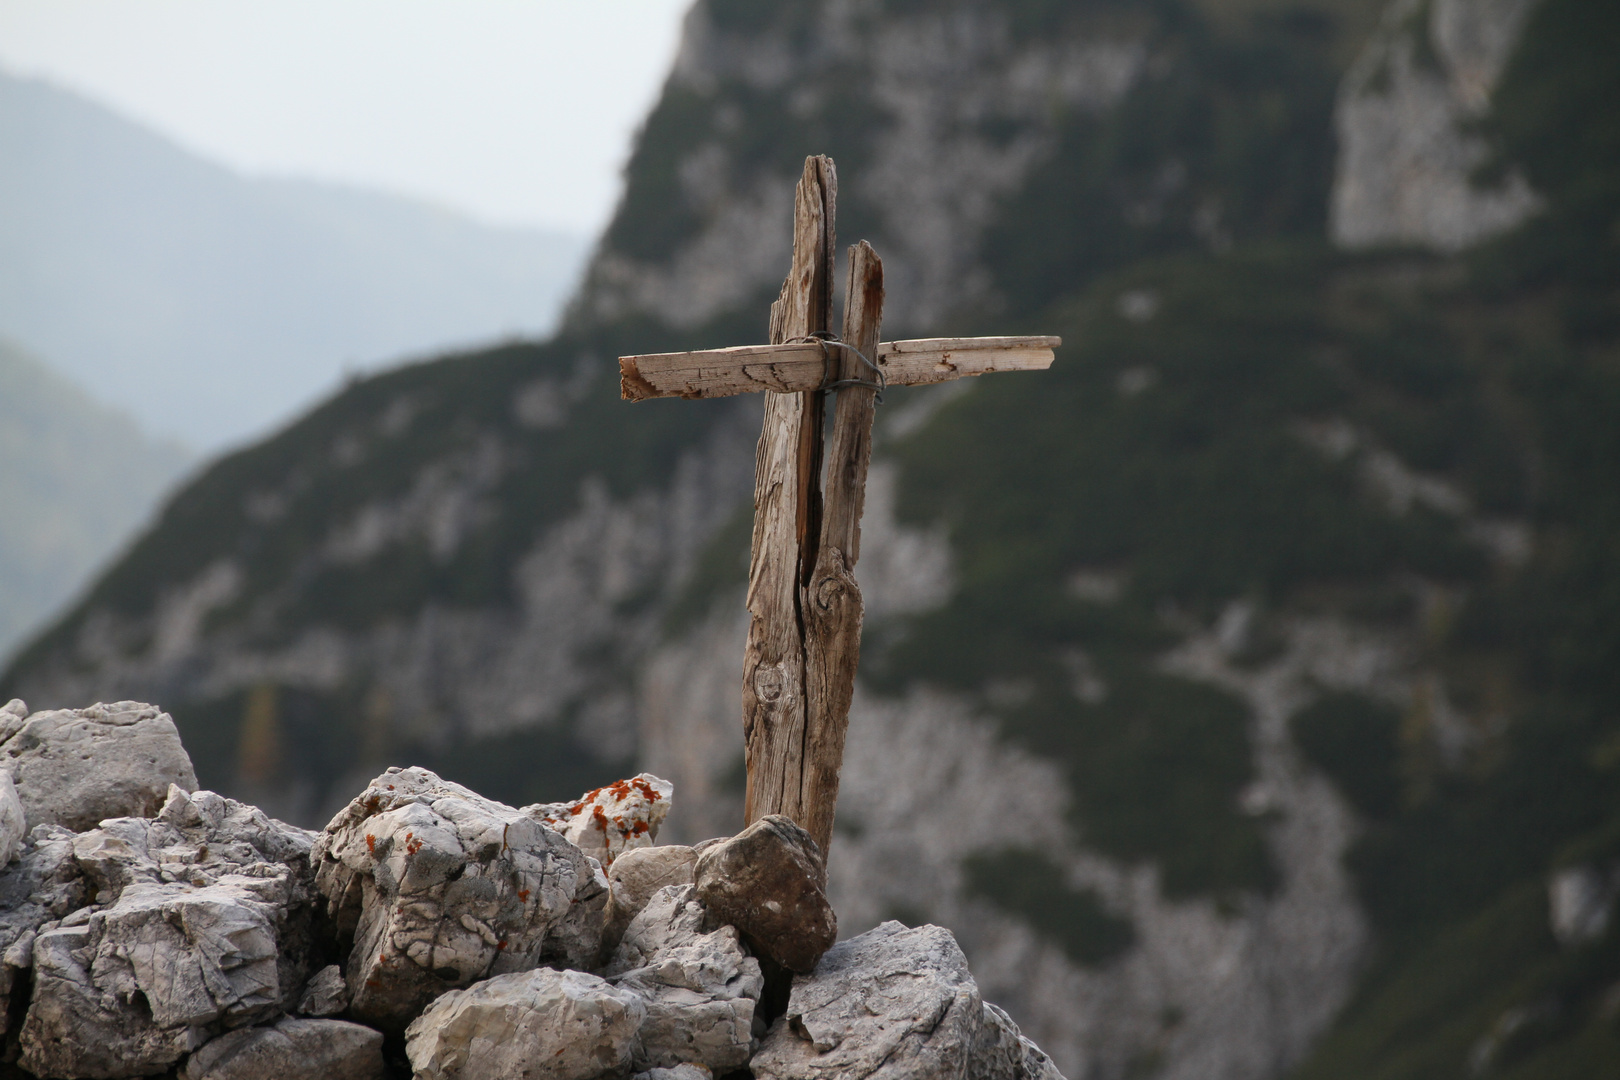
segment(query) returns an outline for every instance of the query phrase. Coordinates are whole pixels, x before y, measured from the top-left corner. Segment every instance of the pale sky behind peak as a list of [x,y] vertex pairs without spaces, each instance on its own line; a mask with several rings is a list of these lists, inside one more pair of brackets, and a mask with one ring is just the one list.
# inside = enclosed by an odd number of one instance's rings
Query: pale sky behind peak
[[247,172],[336,181],[423,198],[493,224],[538,226],[594,235],[615,206],[632,135],[656,99],[677,48],[680,20],[691,0],[0,0],[0,64],[13,74],[46,78],[144,123],[203,156]]

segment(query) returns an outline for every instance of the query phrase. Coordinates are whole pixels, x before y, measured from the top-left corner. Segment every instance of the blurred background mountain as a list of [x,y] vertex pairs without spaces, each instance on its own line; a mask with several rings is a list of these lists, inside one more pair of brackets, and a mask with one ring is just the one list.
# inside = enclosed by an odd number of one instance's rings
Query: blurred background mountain
[[195,156],[151,131],[64,89],[0,73],[0,331],[133,417],[148,431],[209,452],[257,435],[332,389],[346,371],[466,341],[543,333],[553,326],[586,254],[587,239],[557,232],[486,226],[430,205],[380,193],[300,180],[248,178]]
[[152,513],[156,498],[195,455],[258,437],[365,367],[461,342],[543,333],[553,327],[588,252],[586,239],[561,232],[487,226],[419,201],[311,181],[244,178],[66,90],[0,73],[0,360],[6,453],[0,455],[0,490],[8,496],[0,540],[0,657],[57,607]]
[[615,355],[757,341],[787,261],[792,183],[807,152],[838,159],[841,237],[871,239],[886,261],[888,335],[1059,332],[1067,342],[1050,373],[892,393],[880,416],[860,571],[868,619],[830,868],[845,933],[886,918],[943,923],[958,933],[987,997],[1003,1004],[1073,1078],[1588,1078],[1620,1074],[1620,195],[1620,8],[1594,0],[871,0],[698,0],[666,89],[637,139],[622,198],[558,334],[403,366],[354,383],[283,431],[203,469],[71,611],[18,655],[0,685],[37,708],[133,696],[172,710],[205,784],[315,824],[386,763],[420,763],[511,803],[557,798],[641,766],[676,782],[671,840],[733,832],[742,806],[738,706],[756,401],[619,403]]
[[84,584],[91,571],[107,560],[149,514],[158,497],[170,487],[194,456],[176,443],[150,438],[126,415],[101,404],[17,346],[0,337],[0,508],[0,652],[1,657]]

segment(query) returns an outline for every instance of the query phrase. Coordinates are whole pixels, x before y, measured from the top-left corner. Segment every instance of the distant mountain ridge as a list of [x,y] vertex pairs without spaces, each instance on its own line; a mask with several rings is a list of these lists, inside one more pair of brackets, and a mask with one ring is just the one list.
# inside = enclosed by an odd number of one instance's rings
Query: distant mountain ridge
[[193,458],[180,446],[148,437],[129,417],[101,404],[39,360],[0,337],[0,660],[4,659],[25,633],[36,627],[129,537]]
[[333,387],[343,370],[461,345],[550,330],[573,283],[588,247],[583,238],[541,231],[489,227],[406,198],[299,180],[246,178],[195,156],[140,126],[66,90],[0,73],[0,333],[49,359],[102,399],[126,407],[148,428],[208,449],[260,432]]

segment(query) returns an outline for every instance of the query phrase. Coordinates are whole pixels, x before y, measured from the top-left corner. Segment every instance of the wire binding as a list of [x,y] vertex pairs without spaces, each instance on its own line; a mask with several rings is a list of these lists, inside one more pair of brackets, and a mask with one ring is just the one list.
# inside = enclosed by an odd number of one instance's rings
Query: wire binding
[[[864,387],[875,391],[874,404],[879,405],[883,404],[886,387],[886,378],[881,368],[856,347],[844,341],[837,335],[827,331],[822,331],[790,339],[785,344],[806,343],[816,343],[821,347],[824,369],[823,383],[817,388],[824,393],[844,387]],[[859,379],[831,379],[831,360],[830,345],[851,351],[874,375],[873,381]]]

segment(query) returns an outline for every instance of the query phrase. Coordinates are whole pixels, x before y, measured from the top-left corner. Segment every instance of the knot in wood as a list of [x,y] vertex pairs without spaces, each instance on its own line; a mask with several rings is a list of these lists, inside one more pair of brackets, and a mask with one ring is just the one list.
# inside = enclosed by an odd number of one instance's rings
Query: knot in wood
[[851,590],[852,582],[846,572],[836,572],[818,580],[813,590],[813,600],[818,610],[829,611],[842,602]]
[[786,675],[780,665],[761,665],[755,669],[753,681],[756,695],[763,702],[774,703],[781,699],[787,690],[787,682]]

